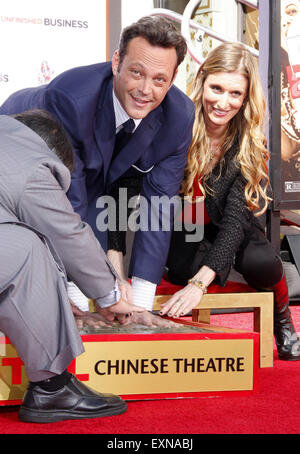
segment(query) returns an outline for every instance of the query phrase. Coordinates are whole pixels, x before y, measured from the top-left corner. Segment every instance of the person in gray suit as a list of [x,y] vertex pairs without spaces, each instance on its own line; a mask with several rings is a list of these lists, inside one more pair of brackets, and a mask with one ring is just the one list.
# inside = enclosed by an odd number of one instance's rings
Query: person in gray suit
[[[100,306],[107,309],[107,313],[123,314],[144,309],[134,307],[127,298],[126,284],[121,282],[88,224],[84,223],[74,211],[66,195],[70,184],[74,158],[71,144],[64,130],[47,112],[36,110],[12,116],[0,115],[0,255],[1,259],[0,276],[0,329],[15,346],[25,366],[30,381],[18,417],[25,422],[50,422],[67,419],[92,418],[123,413],[126,409],[126,404],[118,395],[97,393],[82,384],[67,369],[72,360],[84,351],[83,346],[66,289],[68,275],[87,296],[96,300]],[[120,289],[117,294],[117,281]]]

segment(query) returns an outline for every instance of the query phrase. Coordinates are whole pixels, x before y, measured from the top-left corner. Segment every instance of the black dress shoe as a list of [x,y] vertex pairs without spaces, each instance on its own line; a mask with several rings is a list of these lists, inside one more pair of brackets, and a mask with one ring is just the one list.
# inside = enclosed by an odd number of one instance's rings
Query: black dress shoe
[[70,375],[70,379],[64,387],[54,392],[45,391],[39,386],[30,383],[19,411],[19,420],[26,422],[48,423],[63,420],[78,419],[95,418],[120,414],[127,410],[127,405],[120,397],[112,394],[102,394],[92,390],[78,380],[74,375]]

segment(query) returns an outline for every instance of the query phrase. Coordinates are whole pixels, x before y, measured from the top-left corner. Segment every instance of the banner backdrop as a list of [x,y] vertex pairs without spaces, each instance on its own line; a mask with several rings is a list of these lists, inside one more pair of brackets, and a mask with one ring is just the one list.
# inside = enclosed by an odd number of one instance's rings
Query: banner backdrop
[[22,88],[35,86],[47,83],[60,73],[73,67],[97,63],[106,60],[106,0],[84,0],[54,0],[47,2],[43,0],[1,0],[0,25],[1,58],[0,63],[0,105],[13,92]]

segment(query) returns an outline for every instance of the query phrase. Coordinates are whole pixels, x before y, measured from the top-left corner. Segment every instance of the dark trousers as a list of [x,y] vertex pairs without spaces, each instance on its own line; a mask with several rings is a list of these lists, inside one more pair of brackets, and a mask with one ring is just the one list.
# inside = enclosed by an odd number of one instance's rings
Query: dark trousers
[[[220,285],[225,285],[231,266],[242,275],[246,282],[252,287],[256,289],[270,289],[281,280],[283,273],[283,268],[281,260],[264,234],[258,227],[254,226],[244,240],[232,261],[226,268],[217,274],[215,282]],[[186,243],[184,240],[186,232],[174,232],[172,236],[169,254],[167,264],[169,278],[171,282],[181,285],[186,285],[188,280],[196,274],[201,267],[218,231],[217,227],[210,224],[205,227],[204,238],[200,243]]]
[[283,266],[280,258],[262,231],[255,227],[243,243],[236,254],[233,266],[235,270],[241,273],[246,282],[252,287],[256,289],[270,289],[281,280],[283,273]]

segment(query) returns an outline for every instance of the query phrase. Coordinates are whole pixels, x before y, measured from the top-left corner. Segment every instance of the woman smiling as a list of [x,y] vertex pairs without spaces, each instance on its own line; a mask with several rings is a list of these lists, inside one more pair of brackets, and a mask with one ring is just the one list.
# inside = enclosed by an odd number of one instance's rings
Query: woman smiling
[[197,243],[186,242],[185,232],[173,232],[167,266],[171,283],[186,285],[162,306],[161,314],[177,317],[186,314],[199,303],[208,286],[213,282],[224,286],[232,265],[252,287],[258,290],[271,290],[274,294],[274,331],[280,359],[289,360],[300,360],[300,342],[295,331],[289,309],[288,291],[281,260],[265,237],[264,229],[257,218],[266,211],[270,199],[268,195],[269,178],[267,165],[269,154],[265,146],[266,142],[263,130],[265,115],[265,101],[259,77],[256,61],[242,44],[234,43],[224,43],[212,51],[201,66],[196,77],[193,98],[196,110],[196,117],[192,143],[189,151],[184,180],[182,184],[182,194],[196,199],[200,195],[205,196],[204,239]]

